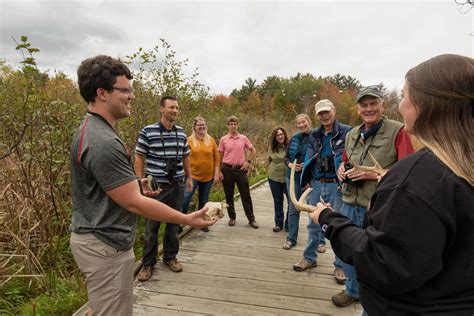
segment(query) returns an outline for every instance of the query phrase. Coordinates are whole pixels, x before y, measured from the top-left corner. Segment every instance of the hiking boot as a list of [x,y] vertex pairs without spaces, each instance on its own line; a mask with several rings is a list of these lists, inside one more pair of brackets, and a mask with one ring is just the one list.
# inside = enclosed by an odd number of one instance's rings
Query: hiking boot
[[273,228],[273,232],[279,232],[283,229],[282,228],[278,226],[274,226]]
[[288,250],[290,250],[294,245],[293,243],[288,240],[287,239],[283,245],[283,249]]
[[359,300],[359,298],[353,297],[348,294],[345,290],[342,290],[342,291],[332,296],[332,301],[335,306],[341,307],[345,307],[350,305],[354,302],[360,301]]
[[343,268],[335,268],[334,273],[334,275],[335,279],[338,284],[344,284],[346,280],[346,278],[343,270],[341,269]]
[[154,267],[152,266],[142,266],[139,272],[137,277],[138,281],[143,282],[148,281],[151,277],[152,276]]
[[249,221],[249,225],[253,227],[254,229],[258,229],[259,227],[257,223],[255,222],[257,221],[251,221],[250,223]]
[[317,252],[320,253],[324,253],[326,252],[326,248],[325,244],[320,244],[317,249]]
[[313,268],[317,266],[317,262],[312,263],[308,261],[304,258],[302,258],[299,262],[293,265],[293,268],[294,270],[299,272],[304,271],[310,268]]
[[176,272],[180,272],[183,270],[182,265],[176,258],[173,259],[168,261],[164,261],[164,263],[171,271]]

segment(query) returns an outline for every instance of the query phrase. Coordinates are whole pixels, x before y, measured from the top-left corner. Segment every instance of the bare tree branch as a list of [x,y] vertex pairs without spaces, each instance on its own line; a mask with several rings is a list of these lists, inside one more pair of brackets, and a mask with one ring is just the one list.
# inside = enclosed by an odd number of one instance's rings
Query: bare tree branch
[[455,2],[458,6],[458,11],[462,14],[466,14],[473,8],[474,4],[474,0],[454,0]]
[[25,124],[18,138],[15,143],[10,146],[3,155],[0,156],[0,160],[4,159],[12,154],[14,149],[21,143],[23,139],[27,129],[30,125],[31,124]]

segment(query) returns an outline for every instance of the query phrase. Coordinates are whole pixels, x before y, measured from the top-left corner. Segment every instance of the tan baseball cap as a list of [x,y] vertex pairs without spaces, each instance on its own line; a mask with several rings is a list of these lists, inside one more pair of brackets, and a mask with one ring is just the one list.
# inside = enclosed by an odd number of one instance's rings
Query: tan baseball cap
[[334,107],[333,103],[329,100],[328,99],[324,99],[319,101],[315,104],[315,110],[316,114],[317,114],[322,111],[329,111]]

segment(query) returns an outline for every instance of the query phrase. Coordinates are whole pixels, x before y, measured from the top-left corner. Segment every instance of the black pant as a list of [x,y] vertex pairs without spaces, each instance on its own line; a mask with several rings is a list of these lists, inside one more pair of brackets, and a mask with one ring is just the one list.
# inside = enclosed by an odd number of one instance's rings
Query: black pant
[[[157,263],[158,243],[158,234],[161,222],[148,219],[145,219],[146,227],[142,262],[144,266],[153,266]],[[177,210],[181,210],[183,202],[184,190],[184,184],[174,182],[171,184],[159,183],[162,190],[156,198],[158,200]],[[163,261],[169,261],[175,258],[179,250],[179,244],[178,233],[180,225],[169,223],[163,223],[166,225],[164,238],[163,239]]]
[[226,203],[229,205],[228,210],[229,217],[232,219],[236,219],[236,215],[234,205],[234,201],[233,197],[235,184],[237,184],[244,210],[249,222],[251,222],[255,220],[250,192],[248,179],[247,176],[247,172],[242,170],[238,168],[234,168],[231,166],[223,163],[222,168],[222,172],[224,176],[223,185],[226,199]]

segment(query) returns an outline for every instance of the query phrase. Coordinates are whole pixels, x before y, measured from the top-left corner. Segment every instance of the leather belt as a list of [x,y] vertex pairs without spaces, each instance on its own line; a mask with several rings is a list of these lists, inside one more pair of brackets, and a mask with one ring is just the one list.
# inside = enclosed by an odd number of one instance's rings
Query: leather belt
[[320,181],[322,183],[336,183],[337,181],[337,179],[335,178],[320,178],[316,180]]
[[240,169],[242,166],[243,165],[233,164],[235,165],[231,164],[224,163],[222,164],[230,168],[236,169]]

